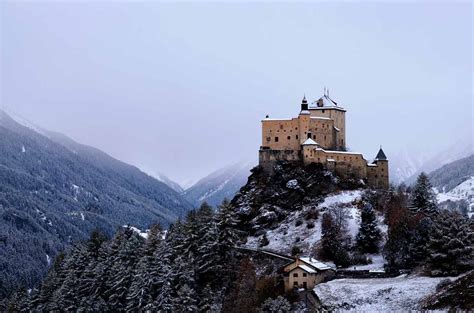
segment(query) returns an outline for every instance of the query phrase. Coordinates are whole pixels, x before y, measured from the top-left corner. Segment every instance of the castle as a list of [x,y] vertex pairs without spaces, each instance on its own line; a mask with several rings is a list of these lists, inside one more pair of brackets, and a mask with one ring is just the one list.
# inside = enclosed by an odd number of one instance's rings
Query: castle
[[389,185],[389,179],[388,160],[382,149],[379,150],[374,161],[370,163],[366,161],[361,153],[351,152],[346,151],[346,137],[345,116],[346,110],[329,97],[329,92],[325,90],[322,97],[310,106],[304,96],[301,105],[301,110],[298,117],[289,119],[272,119],[267,116],[262,122],[262,143],[259,153],[259,164],[263,167],[268,169],[272,168],[275,162],[280,160],[299,162],[306,164],[313,163],[319,163],[329,170],[333,171],[343,177],[351,177],[362,179],[371,187],[382,189],[387,189]]

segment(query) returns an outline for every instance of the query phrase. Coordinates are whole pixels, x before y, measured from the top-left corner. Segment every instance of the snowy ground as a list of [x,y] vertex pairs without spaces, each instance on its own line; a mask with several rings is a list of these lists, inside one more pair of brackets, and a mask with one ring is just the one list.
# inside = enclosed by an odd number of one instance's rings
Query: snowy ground
[[417,310],[420,300],[421,300],[435,291],[436,285],[445,278],[438,278],[403,275],[395,278],[367,279],[340,279],[317,285],[314,290],[320,299],[323,305],[330,309],[340,311],[379,312]]
[[[306,213],[310,208],[301,211],[291,215],[276,228],[272,230],[267,231],[266,235],[270,244],[262,248],[278,251],[282,253],[286,253],[290,252],[293,246],[298,245],[304,252],[309,253],[309,249],[317,242],[321,239],[321,216],[325,209],[333,206],[347,209],[351,216],[348,220],[348,227],[351,234],[354,238],[357,233],[360,221],[360,215],[355,202],[361,199],[362,190],[357,190],[353,191],[345,191],[329,195],[325,199],[318,207],[320,211],[320,217],[314,221],[315,228],[307,228],[308,221],[304,218]],[[258,248],[260,237],[249,237],[246,246],[253,248]],[[302,221],[302,225],[296,226],[298,220]]]

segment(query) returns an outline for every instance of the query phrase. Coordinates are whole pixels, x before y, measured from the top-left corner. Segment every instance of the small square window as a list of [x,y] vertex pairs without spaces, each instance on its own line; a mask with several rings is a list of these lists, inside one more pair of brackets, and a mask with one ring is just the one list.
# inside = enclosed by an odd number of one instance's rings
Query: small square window
[[287,136],[287,139],[290,140],[292,138],[289,136]]
[[293,276],[294,277],[298,277],[298,273],[294,273]]
[[303,277],[307,277],[307,273],[303,273]]

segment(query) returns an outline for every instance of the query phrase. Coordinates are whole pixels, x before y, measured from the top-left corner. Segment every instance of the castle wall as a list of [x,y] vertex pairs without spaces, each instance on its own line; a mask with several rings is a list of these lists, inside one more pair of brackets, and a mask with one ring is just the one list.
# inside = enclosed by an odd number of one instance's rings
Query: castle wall
[[345,115],[345,111],[341,109],[327,108],[311,108],[309,109],[311,116],[316,118],[319,117],[328,118],[334,120],[334,125],[339,131],[337,140],[336,145],[332,148],[335,149],[341,150],[345,149],[346,143]]
[[[301,150],[300,145],[309,137],[318,143],[323,149],[343,149],[345,141],[345,136],[342,130],[336,125],[336,121],[328,117],[318,117],[307,114],[301,114],[296,118],[284,120],[268,119],[262,120],[262,147],[267,147],[276,150]],[[337,120],[342,121],[339,115]]]
[[307,145],[303,147],[303,160],[305,164],[314,163],[320,163],[329,169],[334,171],[339,175],[345,177],[356,177],[364,179],[367,177],[367,162],[360,153],[356,153],[337,151],[326,151],[313,145]]
[[297,118],[285,120],[276,120],[266,119],[262,121],[262,147],[268,147],[274,150],[300,150],[299,122]]

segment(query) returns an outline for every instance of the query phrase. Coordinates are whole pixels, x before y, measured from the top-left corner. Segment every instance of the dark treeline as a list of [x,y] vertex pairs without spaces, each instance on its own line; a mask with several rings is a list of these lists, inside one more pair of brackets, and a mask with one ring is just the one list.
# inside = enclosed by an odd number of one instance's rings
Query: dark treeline
[[382,204],[385,214],[385,222],[388,226],[387,241],[384,248],[384,253],[389,271],[401,269],[408,270],[419,269],[433,276],[455,276],[474,268],[474,221],[456,210],[445,210],[438,207],[431,183],[426,174],[421,173],[412,189],[408,193],[404,186],[400,186],[397,190],[391,190],[378,200]]
[[[30,292],[21,291],[4,303],[0,310],[11,311],[92,311],[100,312],[111,311],[216,312],[254,311],[261,305],[272,306],[271,296],[276,297],[275,289],[276,282],[272,279],[257,280],[253,263],[250,259],[242,258],[234,247],[238,244],[239,234],[235,227],[237,223],[233,209],[228,202],[224,201],[217,213],[208,204],[203,204],[198,210],[190,212],[184,221],[178,221],[165,232],[157,225],[150,229],[146,240],[131,228],[123,228],[110,240],[98,232],[94,232],[87,242],[76,244],[69,252],[59,255],[46,278],[38,289]],[[279,305],[288,306],[286,299],[278,298],[275,303]]]

